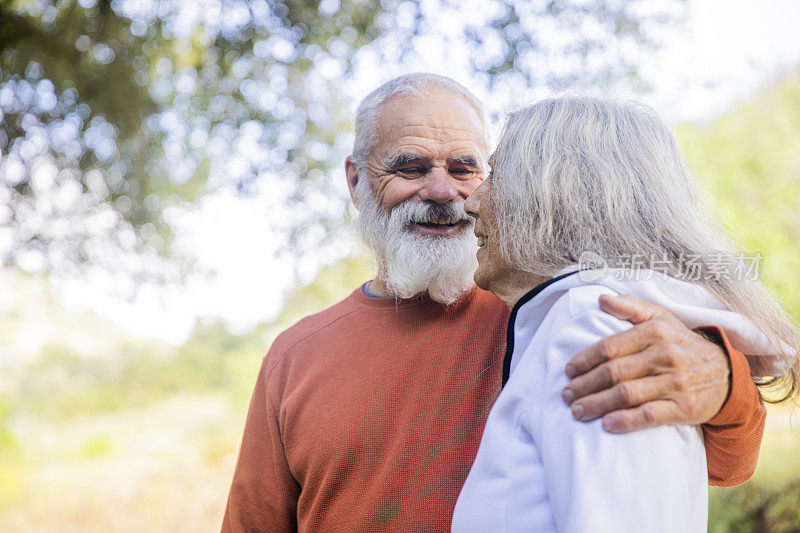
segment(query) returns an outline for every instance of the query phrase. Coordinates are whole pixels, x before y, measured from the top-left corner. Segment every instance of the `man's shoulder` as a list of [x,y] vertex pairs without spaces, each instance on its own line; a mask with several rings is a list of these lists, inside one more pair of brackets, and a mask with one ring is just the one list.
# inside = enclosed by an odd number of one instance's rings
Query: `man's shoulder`
[[303,318],[276,337],[265,358],[268,370],[280,363],[308,363],[309,359],[339,351],[359,352],[368,343],[384,343],[398,331],[414,329],[423,321],[428,328],[444,328],[463,327],[464,320],[484,324],[488,322],[504,325],[508,310],[504,303],[491,294],[479,290],[471,295],[468,305],[449,309],[445,306],[433,311],[431,302],[423,299],[397,302],[392,299],[389,303],[383,297],[375,300],[364,295],[361,286],[341,301],[321,311]]
[[279,356],[305,339],[322,335],[338,335],[339,331],[330,327],[336,323],[361,309],[353,293],[361,290],[360,286],[352,293],[345,298],[327,308],[303,318],[279,334],[275,339],[269,351],[268,357]]

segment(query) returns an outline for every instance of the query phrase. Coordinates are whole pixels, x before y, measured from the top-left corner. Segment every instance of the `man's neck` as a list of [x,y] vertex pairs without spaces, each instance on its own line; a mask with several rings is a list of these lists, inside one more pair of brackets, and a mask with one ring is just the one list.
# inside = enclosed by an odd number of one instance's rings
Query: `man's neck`
[[383,297],[394,296],[389,293],[385,283],[377,276],[369,283],[369,292],[376,296]]
[[371,298],[378,299],[383,299],[392,298],[389,296],[385,296],[373,293],[371,289],[372,280],[366,282],[363,286],[362,290],[365,295]]

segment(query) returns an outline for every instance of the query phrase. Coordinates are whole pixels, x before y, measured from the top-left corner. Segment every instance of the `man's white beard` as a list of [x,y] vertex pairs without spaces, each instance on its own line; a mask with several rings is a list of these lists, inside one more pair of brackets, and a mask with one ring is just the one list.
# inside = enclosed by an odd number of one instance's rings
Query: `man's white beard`
[[394,207],[389,215],[385,213],[374,197],[366,179],[360,179],[355,187],[360,202],[358,226],[360,234],[365,244],[374,255],[378,270],[377,276],[386,286],[391,295],[401,298],[409,298],[426,293],[435,301],[448,305],[454,303],[465,292],[473,286],[473,278],[477,265],[476,253],[477,241],[471,229],[472,223],[459,228],[453,235],[432,235],[416,233],[412,228],[413,222],[430,222],[443,217],[450,222],[471,221],[464,209],[464,202],[450,202],[437,207],[425,202],[408,200]]

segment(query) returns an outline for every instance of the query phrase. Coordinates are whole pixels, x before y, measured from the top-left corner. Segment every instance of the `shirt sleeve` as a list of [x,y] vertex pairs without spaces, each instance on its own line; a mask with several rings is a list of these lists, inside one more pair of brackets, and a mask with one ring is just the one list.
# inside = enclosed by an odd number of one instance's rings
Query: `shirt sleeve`
[[629,324],[603,312],[599,309],[581,311],[573,316],[542,345],[530,347],[547,362],[542,384],[535,388],[530,396],[530,432],[539,449],[544,467],[546,486],[557,528],[562,532],[694,532],[707,531],[707,487],[705,454],[699,428],[694,426],[665,426],[619,435],[604,431],[599,420],[587,423],[576,421],[560,396],[568,381],[563,369],[572,355],[601,339],[629,328]]
[[752,379],[748,363],[744,355],[731,346],[724,332],[719,327],[709,326],[702,328],[705,333],[714,335],[721,340],[730,361],[730,394],[718,414],[702,426],[708,463],[708,478],[711,485],[728,487],[740,484],[748,480],[754,473],[757,463],[766,420],[766,410],[757,388]]
[[240,449],[221,529],[222,533],[235,532],[256,532],[285,533],[297,531],[296,509],[300,490],[289,469],[278,424],[277,412],[269,398],[266,383],[266,371],[267,359],[265,359],[260,370],[248,413]]

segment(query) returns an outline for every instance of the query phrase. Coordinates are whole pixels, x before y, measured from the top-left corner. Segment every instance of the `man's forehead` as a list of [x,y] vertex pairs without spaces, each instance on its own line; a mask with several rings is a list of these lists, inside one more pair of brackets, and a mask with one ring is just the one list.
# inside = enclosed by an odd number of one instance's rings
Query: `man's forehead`
[[485,135],[484,125],[478,112],[463,96],[437,91],[433,91],[422,95],[396,95],[388,99],[379,107],[377,119],[378,127],[383,130],[383,134],[392,132],[401,133],[397,130],[405,130],[412,134],[414,129],[426,128],[482,137]]
[[485,137],[483,129],[468,117],[444,112],[437,115],[434,110],[427,113],[416,113],[412,111],[381,121],[377,132],[381,138],[400,143],[411,143],[428,140],[434,140],[441,143],[456,144],[465,142],[482,144]]

